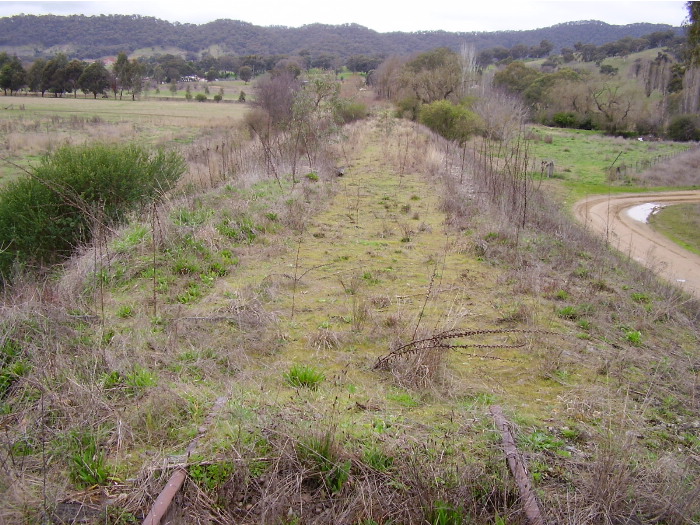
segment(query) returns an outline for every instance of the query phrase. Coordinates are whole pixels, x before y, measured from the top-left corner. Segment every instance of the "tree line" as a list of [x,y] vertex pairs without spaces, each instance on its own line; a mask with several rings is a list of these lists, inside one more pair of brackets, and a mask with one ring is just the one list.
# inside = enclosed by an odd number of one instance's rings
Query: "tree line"
[[378,66],[383,59],[377,56],[356,55],[349,57],[342,65],[330,56],[312,58],[307,53],[291,57],[284,55],[249,55],[241,56],[227,55],[215,57],[207,53],[197,60],[189,60],[178,55],[168,54],[130,59],[123,50],[118,55],[115,63],[109,68],[101,61],[83,61],[75,58],[70,59],[62,52],[48,59],[38,58],[26,67],[21,59],[4,52],[0,53],[0,87],[7,96],[25,89],[44,95],[48,93],[58,97],[68,94],[76,96],[79,91],[92,94],[95,98],[110,91],[119,96],[126,92],[134,98],[144,90],[147,79],[157,84],[174,84],[187,77],[195,77],[212,81],[218,79],[234,78],[248,82],[257,76],[271,71],[281,64],[291,64],[300,71],[309,69],[338,70],[343,67],[353,72],[368,73]]
[[77,96],[78,91],[95,96],[103,95],[109,90],[121,97],[126,90],[134,99],[144,88],[144,65],[136,60],[129,60],[125,53],[120,53],[112,68],[108,69],[102,61],[87,62],[76,59],[69,60],[65,54],[60,53],[48,60],[41,58],[33,62],[27,70],[16,56],[11,57],[3,52],[0,56],[0,89],[3,89],[5,95],[12,95],[23,89],[39,93],[44,96],[47,92],[57,97],[72,93]]
[[[380,95],[394,102],[400,115],[420,121],[443,136],[461,143],[474,133],[496,138],[503,135],[511,115],[519,115],[550,126],[600,130],[609,134],[626,136],[645,135],[666,136],[675,140],[700,140],[700,120],[696,115],[700,105],[697,95],[700,69],[689,60],[698,46],[676,41],[676,37],[670,33],[653,33],[636,41],[625,39],[603,46],[596,53],[586,54],[586,45],[575,46],[569,59],[554,54],[538,67],[510,57],[484,69],[482,61],[483,53],[477,53],[473,46],[465,44],[459,53],[444,47],[412,56],[394,56],[387,58],[368,79]],[[624,77],[612,65],[600,63],[605,57],[629,54],[659,44],[679,44],[681,49],[665,48],[653,58],[635,58]],[[541,56],[552,50],[549,43],[543,40],[537,48],[527,51],[528,55]]]
[[[599,45],[579,41],[570,47],[562,47],[559,52],[560,61],[566,63],[575,61],[594,62],[600,63],[606,58],[618,56],[623,56],[649,49],[660,47],[667,47],[676,58],[681,60],[686,39],[679,35],[673,29],[663,31],[657,31],[638,37],[626,36],[617,40]],[[538,44],[530,46],[520,43],[509,48],[498,46],[485,49],[479,52],[477,62],[482,68],[492,64],[501,63],[515,60],[536,59],[550,56],[555,47],[553,43],[545,39]]]

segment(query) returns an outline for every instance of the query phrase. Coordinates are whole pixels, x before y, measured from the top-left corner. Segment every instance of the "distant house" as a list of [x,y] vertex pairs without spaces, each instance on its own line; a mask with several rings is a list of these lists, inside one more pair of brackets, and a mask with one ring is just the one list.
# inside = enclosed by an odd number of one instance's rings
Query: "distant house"
[[206,82],[206,79],[204,78],[199,77],[195,75],[190,75],[188,76],[184,76],[180,78],[180,82]]

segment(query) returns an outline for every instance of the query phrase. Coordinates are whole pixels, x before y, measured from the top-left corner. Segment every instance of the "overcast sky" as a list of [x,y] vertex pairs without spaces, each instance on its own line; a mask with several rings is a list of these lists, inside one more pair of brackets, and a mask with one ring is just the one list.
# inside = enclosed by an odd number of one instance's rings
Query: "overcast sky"
[[227,0],[155,0],[139,2],[106,0],[102,1],[0,1],[0,17],[20,14],[53,14],[58,15],[137,14],[185,23],[201,24],[218,19],[240,20],[262,26],[279,25],[295,27],[313,23],[337,24],[356,23],[380,32],[432,30],[459,31],[484,31],[534,29],[568,21],[595,20],[621,25],[639,22],[662,23],[680,26],[687,14],[684,1],[525,1],[511,0],[499,1],[477,0],[329,0],[245,0],[238,2]]

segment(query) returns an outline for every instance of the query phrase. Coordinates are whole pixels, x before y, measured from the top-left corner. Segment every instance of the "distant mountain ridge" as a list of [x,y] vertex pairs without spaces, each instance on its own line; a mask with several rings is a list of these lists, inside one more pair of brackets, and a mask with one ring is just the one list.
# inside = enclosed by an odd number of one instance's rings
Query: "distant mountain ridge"
[[131,53],[140,49],[161,47],[174,48],[185,54],[200,55],[206,51],[213,54],[260,55],[326,54],[344,58],[354,55],[375,55],[408,54],[444,46],[457,50],[464,41],[473,43],[478,50],[499,46],[509,48],[517,44],[533,46],[544,40],[550,41],[556,50],[572,46],[577,42],[599,45],[626,37],[637,38],[654,32],[672,30],[681,35],[682,28],[664,24],[641,23],[619,26],[599,21],[576,21],[533,30],[485,32],[462,32],[430,31],[381,33],[357,24],[328,25],[324,24],[311,24],[296,28],[281,26],[257,26],[243,21],[222,19],[203,24],[181,24],[138,15],[61,16],[51,15],[18,15],[0,18],[0,49],[27,59],[52,55],[61,50],[75,58],[92,59],[123,52]]

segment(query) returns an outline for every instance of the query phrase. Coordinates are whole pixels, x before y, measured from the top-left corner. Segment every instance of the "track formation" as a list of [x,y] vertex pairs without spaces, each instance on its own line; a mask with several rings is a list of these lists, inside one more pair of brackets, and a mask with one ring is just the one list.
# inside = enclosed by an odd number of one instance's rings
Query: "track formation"
[[677,283],[682,289],[700,298],[700,256],[686,250],[654,230],[649,225],[630,216],[628,212],[633,207],[649,203],[664,205],[700,202],[700,191],[677,191],[673,192],[590,196],[574,205],[574,213],[578,220],[593,230],[603,235],[612,246],[671,281]]

